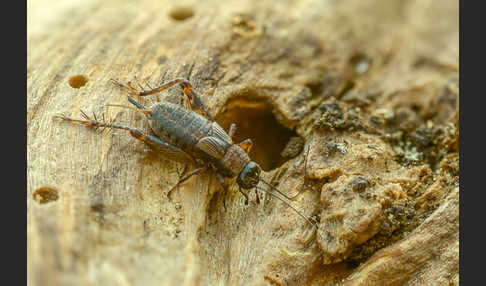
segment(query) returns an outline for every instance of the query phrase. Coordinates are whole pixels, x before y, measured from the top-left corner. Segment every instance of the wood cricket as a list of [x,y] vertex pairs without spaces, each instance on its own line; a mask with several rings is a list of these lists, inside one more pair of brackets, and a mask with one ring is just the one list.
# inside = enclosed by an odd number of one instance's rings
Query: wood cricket
[[[180,105],[167,102],[158,103],[150,108],[145,107],[128,95],[128,101],[135,106],[111,105],[132,109],[145,115],[155,136],[149,134],[135,128],[120,125],[104,120],[98,121],[96,117],[91,118],[81,110],[84,120],[73,119],[60,114],[54,118],[85,125],[95,128],[121,129],[127,131],[135,138],[171,159],[183,163],[191,163],[197,167],[180,179],[174,187],[169,190],[168,194],[169,200],[171,193],[177,186],[196,174],[209,170],[215,171],[218,181],[226,192],[228,185],[225,179],[236,179],[239,191],[245,198],[245,204],[248,204],[248,194],[243,190],[255,189],[256,200],[259,204],[259,199],[257,189],[265,192],[282,201],[310,224],[317,229],[316,223],[300,212],[289,203],[283,199],[280,195],[289,200],[293,199],[282,193],[271,184],[260,177],[261,167],[251,159],[248,154],[252,146],[251,138],[238,143],[233,143],[232,138],[236,131],[236,124],[231,124],[228,133],[216,122],[188,81],[184,79],[175,79],[156,88],[139,91],[130,84],[124,84],[112,79],[111,82],[127,91],[130,95],[139,96],[145,96],[160,92],[177,84],[182,87],[185,98],[186,107]],[[273,191],[257,186],[260,181],[270,187]]]

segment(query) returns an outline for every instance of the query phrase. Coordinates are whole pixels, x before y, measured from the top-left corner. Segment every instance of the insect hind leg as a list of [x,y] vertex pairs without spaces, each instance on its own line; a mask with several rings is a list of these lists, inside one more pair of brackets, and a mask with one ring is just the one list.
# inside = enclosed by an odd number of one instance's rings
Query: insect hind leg
[[88,126],[88,127],[97,128],[103,128],[102,131],[108,128],[109,129],[117,129],[128,130],[132,129],[131,127],[119,125],[113,123],[113,120],[106,121],[103,113],[102,117],[102,121],[98,121],[98,120],[94,114],[93,115],[93,119],[86,114],[83,110],[80,110],[81,114],[84,119],[75,119],[68,117],[64,115],[57,115],[53,117],[53,119],[57,119],[69,122],[76,123]]
[[94,128],[113,129],[119,129],[128,131],[131,136],[142,142],[152,148],[159,153],[172,160],[183,163],[194,163],[195,161],[192,156],[185,152],[179,148],[160,139],[144,132],[136,128],[121,125],[113,123],[113,119],[109,122],[104,120],[104,114],[102,117],[104,121],[98,121],[95,115],[93,115],[93,119],[89,117],[86,113],[81,110],[84,120],[80,119],[75,119],[62,115],[54,116],[55,119],[59,119],[61,120],[84,125]]
[[183,78],[177,78],[162,85],[157,87],[146,90],[139,91],[130,84],[123,84],[113,79],[109,80],[116,85],[127,90],[130,94],[140,96],[146,96],[160,92],[173,86],[179,84],[183,90],[183,92],[189,104],[191,110],[203,116],[212,121],[214,121],[214,119],[202,101],[200,97],[194,90],[194,89],[189,81]]

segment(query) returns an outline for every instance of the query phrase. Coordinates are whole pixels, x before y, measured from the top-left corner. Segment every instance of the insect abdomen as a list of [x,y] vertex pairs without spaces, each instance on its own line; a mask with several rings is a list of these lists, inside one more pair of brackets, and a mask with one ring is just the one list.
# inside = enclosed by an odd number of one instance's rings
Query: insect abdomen
[[169,139],[176,146],[184,150],[189,150],[193,151],[199,139],[207,135],[208,133],[211,122],[202,116],[178,105],[170,103],[161,103],[163,104],[158,104],[152,108],[152,117],[150,121],[152,129],[158,136]]

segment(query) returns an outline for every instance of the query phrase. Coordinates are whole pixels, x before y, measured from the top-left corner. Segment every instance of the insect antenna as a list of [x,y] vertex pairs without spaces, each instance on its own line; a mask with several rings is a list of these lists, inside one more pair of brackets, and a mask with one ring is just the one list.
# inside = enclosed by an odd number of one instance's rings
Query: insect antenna
[[[291,208],[300,216],[304,219],[316,229],[316,231],[318,230],[317,226],[315,222],[311,221],[311,218],[310,218],[306,216],[294,207],[289,203],[282,198],[276,194],[270,191],[263,188],[259,187],[255,184],[252,186],[254,187],[265,192],[278,199]],[[280,194],[282,193],[280,192],[279,192]]]
[[297,194],[291,197],[291,201],[292,200],[298,196],[306,190],[310,189],[313,190],[315,190],[314,189],[310,183],[309,185],[307,174],[307,163],[310,150],[310,145],[309,147],[308,145],[306,154],[304,158],[304,180],[303,184]]
[[278,193],[284,197],[289,200],[292,200],[292,198],[288,196],[281,192],[270,183],[261,178],[260,177],[260,181],[261,181],[267,185]]
[[260,179],[261,181],[280,194],[289,200],[292,200],[299,196],[301,193],[308,189],[314,190],[313,189],[313,187],[308,183],[307,172],[307,160],[309,153],[310,149],[310,145],[307,149],[306,154],[304,158],[304,182],[297,194],[291,197],[288,196],[282,193],[270,183],[262,179]]

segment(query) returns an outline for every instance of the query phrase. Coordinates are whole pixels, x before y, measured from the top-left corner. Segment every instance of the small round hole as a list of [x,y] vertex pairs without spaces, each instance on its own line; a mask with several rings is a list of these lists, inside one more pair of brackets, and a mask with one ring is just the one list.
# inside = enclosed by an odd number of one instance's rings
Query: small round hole
[[51,187],[42,187],[33,192],[33,199],[41,204],[47,203],[49,202],[56,201],[59,197],[58,192],[55,188]]
[[187,7],[175,7],[169,12],[169,16],[173,19],[177,21],[183,21],[193,16],[194,14],[193,10],[191,8]]
[[83,86],[87,83],[87,78],[83,75],[77,75],[75,76],[74,76],[69,79],[69,83],[71,87],[75,88],[79,88]]

